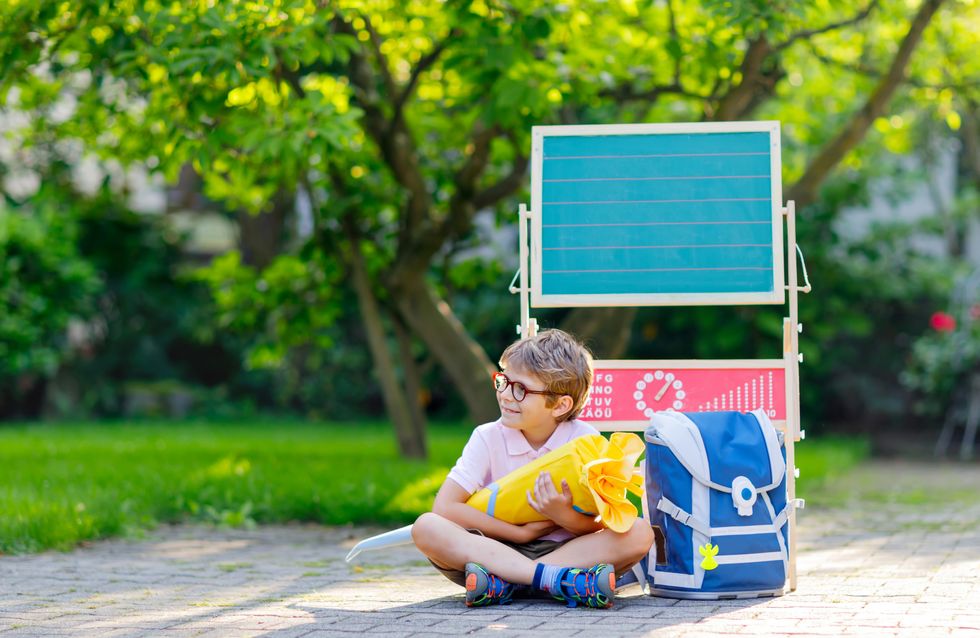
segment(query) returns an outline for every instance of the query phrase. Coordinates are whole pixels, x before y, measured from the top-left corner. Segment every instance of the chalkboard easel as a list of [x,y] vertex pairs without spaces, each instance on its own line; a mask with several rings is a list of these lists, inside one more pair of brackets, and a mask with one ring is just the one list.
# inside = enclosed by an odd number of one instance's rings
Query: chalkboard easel
[[[584,410],[599,430],[645,430],[652,410],[705,411],[766,409],[785,436],[788,499],[802,508],[802,499],[796,499],[794,443],[801,440],[799,393],[799,348],[798,293],[811,290],[803,267],[805,286],[798,286],[794,202],[782,203],[780,133],[778,121],[534,127],[532,133],[531,207],[519,206],[519,285],[510,290],[520,294],[521,318],[517,333],[525,337],[536,334],[539,326],[530,314],[531,307],[788,304],[783,333],[783,358],[770,360],[596,361],[599,380]],[[796,590],[796,515],[791,506],[789,516],[788,591]],[[651,388],[661,388],[646,397],[647,377]]]

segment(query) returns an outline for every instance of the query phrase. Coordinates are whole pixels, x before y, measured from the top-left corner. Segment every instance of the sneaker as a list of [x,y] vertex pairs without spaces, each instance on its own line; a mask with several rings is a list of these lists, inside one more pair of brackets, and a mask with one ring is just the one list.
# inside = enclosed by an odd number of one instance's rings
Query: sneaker
[[509,604],[516,589],[514,585],[489,572],[479,564],[470,562],[465,565],[465,571],[466,605],[470,607],[480,607],[495,604]]
[[572,568],[565,569],[559,579],[559,592],[552,592],[556,599],[567,602],[569,607],[574,607],[580,604],[593,608],[608,608],[612,606],[616,579],[613,565],[599,564],[588,569]]

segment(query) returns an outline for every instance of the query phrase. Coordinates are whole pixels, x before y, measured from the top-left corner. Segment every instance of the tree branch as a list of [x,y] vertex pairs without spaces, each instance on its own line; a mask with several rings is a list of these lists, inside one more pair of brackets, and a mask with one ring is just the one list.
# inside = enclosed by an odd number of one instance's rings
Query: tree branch
[[453,180],[456,187],[454,198],[471,199],[477,180],[485,168],[489,157],[491,143],[500,133],[500,129],[496,124],[487,128],[479,124],[475,128],[471,143],[474,147],[468,158],[456,173]]
[[[363,14],[359,17],[365,22],[365,29],[369,35],[369,39],[386,92],[390,100],[394,102],[398,94],[397,86],[391,74],[386,55],[381,50],[381,40],[373,26],[368,16]],[[393,115],[392,120],[395,119]]]
[[448,214],[437,233],[440,247],[447,238],[463,233],[477,210],[473,204],[477,181],[485,169],[489,159],[492,141],[501,133],[497,125],[486,128],[478,125],[472,140],[473,149],[469,157],[454,177],[455,191],[450,201]]
[[798,207],[803,207],[816,199],[817,189],[832,169],[860,142],[875,119],[883,114],[888,103],[896,90],[903,82],[904,74],[912,54],[920,42],[925,29],[942,4],[944,0],[925,0],[919,9],[888,70],[862,108],[857,111],[833,140],[827,143],[810,162],[803,175],[789,190],[786,197],[795,201]]
[[[885,75],[884,71],[858,63],[839,60],[819,50],[815,43],[809,41],[807,44],[815,58],[826,65],[831,66],[859,75],[875,79],[879,79]],[[948,88],[960,92],[965,92],[980,86],[980,79],[974,82],[967,81],[963,83],[952,82],[945,84],[931,84],[914,77],[907,77],[904,82],[917,88],[926,88],[940,90]]]
[[295,91],[299,99],[305,98],[306,92],[301,83],[301,77],[299,72],[293,71],[285,67],[280,61],[273,70],[273,74],[276,79],[285,80],[288,86]]
[[[676,17],[674,12],[672,0],[667,0],[666,4],[669,22],[668,27],[671,41],[679,43],[680,39],[676,25]],[[674,59],[673,85],[680,88],[680,57]]]
[[461,236],[468,230],[476,213],[480,210],[496,203],[519,189],[526,173],[529,161],[526,155],[516,153],[510,173],[482,191],[476,192],[476,183],[488,163],[491,143],[501,132],[496,126],[476,131],[473,139],[474,149],[470,157],[457,173],[455,181],[456,190],[450,202],[448,215],[438,227],[428,227],[426,234],[419,233],[413,242],[401,246],[395,266],[391,270],[390,286],[402,286],[403,273],[410,273],[425,269],[435,255],[450,238]]
[[395,117],[399,117],[404,106],[414,89],[421,74],[431,67],[447,47],[451,40],[459,35],[459,29],[454,28],[427,54],[423,56],[412,70],[409,79],[400,92],[394,102]]
[[772,53],[772,49],[764,35],[761,35],[750,43],[740,67],[741,79],[740,83],[732,87],[721,99],[716,109],[706,119],[723,121],[744,119],[763,98],[773,93],[776,83],[783,75],[778,69],[768,71],[763,68]]
[[700,100],[706,100],[708,96],[695,93],[686,90],[678,83],[672,83],[668,85],[658,85],[642,92],[636,92],[631,86],[625,85],[619,85],[599,92],[600,97],[612,98],[619,102],[624,102],[640,100],[652,102],[656,101],[661,95],[670,94],[680,95]]
[[414,272],[425,269],[433,257],[450,237],[461,235],[466,231],[477,209],[474,205],[474,198],[477,181],[485,169],[489,159],[491,142],[501,133],[497,126],[483,128],[478,121],[471,142],[473,150],[454,176],[455,191],[448,205],[448,212],[444,220],[437,225],[427,225],[425,233],[416,233],[410,240],[400,245],[393,276],[396,280],[401,272]]
[[804,30],[794,33],[784,42],[775,46],[772,51],[778,54],[800,39],[806,39],[808,40],[814,36],[856,24],[867,18],[878,3],[878,0],[871,0],[867,7],[851,18],[834,23],[829,24],[815,29]]
[[523,183],[528,168],[529,160],[527,155],[520,154],[515,157],[510,173],[476,195],[474,199],[474,206],[479,210],[493,205],[517,191]]
[[[365,56],[357,51],[352,51],[349,60],[349,74],[355,100],[364,111],[364,126],[367,133],[379,148],[383,158],[396,180],[409,193],[405,211],[400,224],[400,244],[409,241],[412,236],[423,234],[428,228],[427,218],[430,212],[432,203],[421,169],[418,164],[418,154],[412,134],[404,118],[388,120],[382,107],[382,99],[375,86],[375,76]],[[338,16],[334,21],[335,28],[345,34],[354,35],[354,29],[350,23]]]

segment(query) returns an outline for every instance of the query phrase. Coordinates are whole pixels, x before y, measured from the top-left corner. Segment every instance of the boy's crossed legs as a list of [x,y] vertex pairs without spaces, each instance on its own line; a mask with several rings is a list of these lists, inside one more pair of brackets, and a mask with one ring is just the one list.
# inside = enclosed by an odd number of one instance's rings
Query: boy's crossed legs
[[540,582],[543,566],[588,569],[601,564],[612,565],[616,573],[623,573],[646,555],[654,539],[653,532],[648,523],[639,518],[626,533],[617,533],[607,529],[573,538],[553,551],[536,559],[530,558],[502,542],[471,532],[446,518],[432,512],[421,515],[413,526],[412,535],[416,546],[438,567],[445,570],[465,570],[468,563],[478,563],[490,574],[511,584],[529,586],[535,583],[536,572]]

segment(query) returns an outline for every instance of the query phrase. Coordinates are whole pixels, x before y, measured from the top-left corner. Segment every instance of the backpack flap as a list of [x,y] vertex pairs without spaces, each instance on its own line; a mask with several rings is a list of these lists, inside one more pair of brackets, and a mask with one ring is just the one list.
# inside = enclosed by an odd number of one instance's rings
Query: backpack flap
[[786,468],[778,435],[768,418],[761,409],[747,414],[735,412],[712,412],[685,414],[674,412],[659,412],[654,415],[645,437],[647,441],[668,447],[694,478],[701,483],[713,489],[731,493],[736,483],[740,497],[736,504],[755,499],[743,491],[749,486],[754,492],[771,490],[782,482]]

